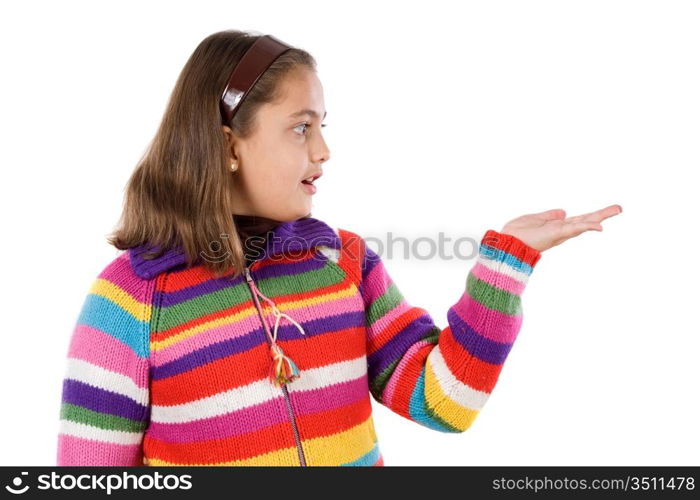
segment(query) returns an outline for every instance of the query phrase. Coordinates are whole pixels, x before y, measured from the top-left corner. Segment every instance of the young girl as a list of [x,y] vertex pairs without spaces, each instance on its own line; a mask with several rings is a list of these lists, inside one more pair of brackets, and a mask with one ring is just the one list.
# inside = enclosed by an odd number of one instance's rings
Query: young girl
[[57,465],[309,465],[384,465],[371,414],[371,397],[403,417],[439,432],[461,433],[468,429],[489,397],[522,323],[521,294],[543,251],[588,230],[602,230],[601,221],[622,211],[618,205],[569,219],[561,209],[515,218],[500,230],[486,230],[464,291],[447,313],[448,327],[438,328],[427,311],[406,302],[380,258],[359,235],[310,217],[311,198],[330,154],[322,133],[325,104],[313,57],[272,37],[227,30],[204,39],[188,60],[176,84],[157,134],[129,181],[121,223],[109,242],[122,251],[96,278],[82,308],[71,339],[62,394]]

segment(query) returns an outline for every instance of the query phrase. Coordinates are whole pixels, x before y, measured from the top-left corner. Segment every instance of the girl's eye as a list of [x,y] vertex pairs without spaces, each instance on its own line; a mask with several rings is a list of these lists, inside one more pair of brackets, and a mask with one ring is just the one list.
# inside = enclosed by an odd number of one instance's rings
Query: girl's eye
[[[295,127],[295,129],[303,126],[304,127],[305,127],[303,132],[301,133],[306,136],[306,132],[307,128],[311,126],[311,124],[307,122],[305,122]],[[321,124],[321,128],[326,127],[326,124]]]

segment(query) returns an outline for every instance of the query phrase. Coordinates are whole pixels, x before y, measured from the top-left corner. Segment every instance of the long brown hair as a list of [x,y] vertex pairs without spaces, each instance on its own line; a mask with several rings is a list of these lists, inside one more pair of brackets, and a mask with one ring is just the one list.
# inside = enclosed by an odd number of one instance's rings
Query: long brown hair
[[[222,127],[219,100],[234,66],[259,36],[237,30],[227,30],[211,34],[200,42],[184,66],[173,89],[157,132],[139,161],[126,186],[122,215],[115,230],[107,236],[107,241],[121,251],[146,244],[158,249],[143,256],[152,259],[177,245],[186,253],[188,266],[200,261],[216,275],[221,275],[233,268],[237,277],[245,265],[244,243],[234,220],[231,199],[233,176],[230,170],[230,148]],[[287,74],[300,66],[316,71],[316,61],[308,52],[294,47],[279,56],[261,76],[242,102],[229,126],[240,138],[248,138],[255,130],[257,112],[262,105],[279,100],[279,85]]]

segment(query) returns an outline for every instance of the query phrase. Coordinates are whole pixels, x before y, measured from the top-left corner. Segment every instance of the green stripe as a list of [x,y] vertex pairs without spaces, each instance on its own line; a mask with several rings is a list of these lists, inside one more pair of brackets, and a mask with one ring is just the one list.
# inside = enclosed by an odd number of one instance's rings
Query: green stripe
[[67,403],[61,404],[60,418],[62,419],[84,424],[103,429],[130,432],[142,432],[146,429],[147,422],[143,421],[136,421],[126,418],[97,412],[75,405]]
[[439,339],[440,334],[442,333],[442,329],[436,325],[434,325],[422,339],[422,340],[433,344],[437,344]]
[[[237,305],[253,300],[248,283],[244,281],[239,284],[199,296],[172,306],[161,308],[158,312],[160,316],[157,329],[154,328],[154,332],[164,331],[184,323]],[[327,262],[322,268],[297,274],[255,280],[256,285],[263,294],[274,301],[276,297],[287,295],[291,293],[301,293],[333,285],[342,282],[344,278],[340,273],[330,268]]]
[[494,287],[488,283],[478,279],[470,272],[467,279],[467,285],[466,289],[469,296],[489,309],[496,310],[509,315],[521,315],[521,300],[520,296]]
[[242,282],[237,285],[231,286],[218,291],[210,292],[172,306],[159,308],[161,309],[157,311],[159,318],[157,329],[152,330],[157,333],[169,329],[191,320],[229,308],[234,307],[246,301],[251,299],[250,293],[246,282]]
[[400,360],[401,359],[394,361],[383,371],[370,381],[370,390],[375,397],[379,402],[383,402],[381,396],[388,381],[395,369]]
[[402,295],[395,283],[391,282],[384,294],[377,297],[369,306],[366,311],[366,326],[371,326],[376,321],[385,315],[399,304],[403,299]]
[[291,293],[304,293],[309,291],[332,286],[342,282],[346,278],[332,268],[328,262],[321,268],[297,274],[280,276],[256,280],[255,281],[258,288],[262,293],[274,301],[275,297],[288,295]]
[[436,411],[429,407],[424,396],[423,401],[424,414],[425,413],[428,415],[434,420],[443,426],[444,426],[447,431],[453,433],[459,433],[463,430],[455,427],[439,416]]

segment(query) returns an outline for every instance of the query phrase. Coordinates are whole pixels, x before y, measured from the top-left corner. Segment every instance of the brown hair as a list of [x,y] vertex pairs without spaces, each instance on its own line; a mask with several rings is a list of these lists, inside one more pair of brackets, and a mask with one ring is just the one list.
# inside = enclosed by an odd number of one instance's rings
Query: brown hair
[[[205,266],[217,275],[225,274],[233,265],[237,277],[245,265],[243,242],[236,226],[231,205],[232,173],[230,169],[230,146],[222,128],[219,101],[232,70],[246,51],[259,37],[240,30],[227,30],[212,34],[201,41],[183,67],[171,94],[158,130],[138,163],[126,186],[123,209],[117,228],[107,236],[108,242],[118,249],[123,250],[146,244],[157,247],[158,251],[142,254],[146,258],[154,258],[178,245],[186,253],[188,266],[201,260]],[[279,56],[261,76],[243,101],[229,126],[241,138],[248,138],[256,129],[256,113],[262,104],[278,101],[279,85],[287,74],[300,66],[316,71],[316,61],[308,52],[295,47]],[[210,258],[213,251],[221,257]]]

